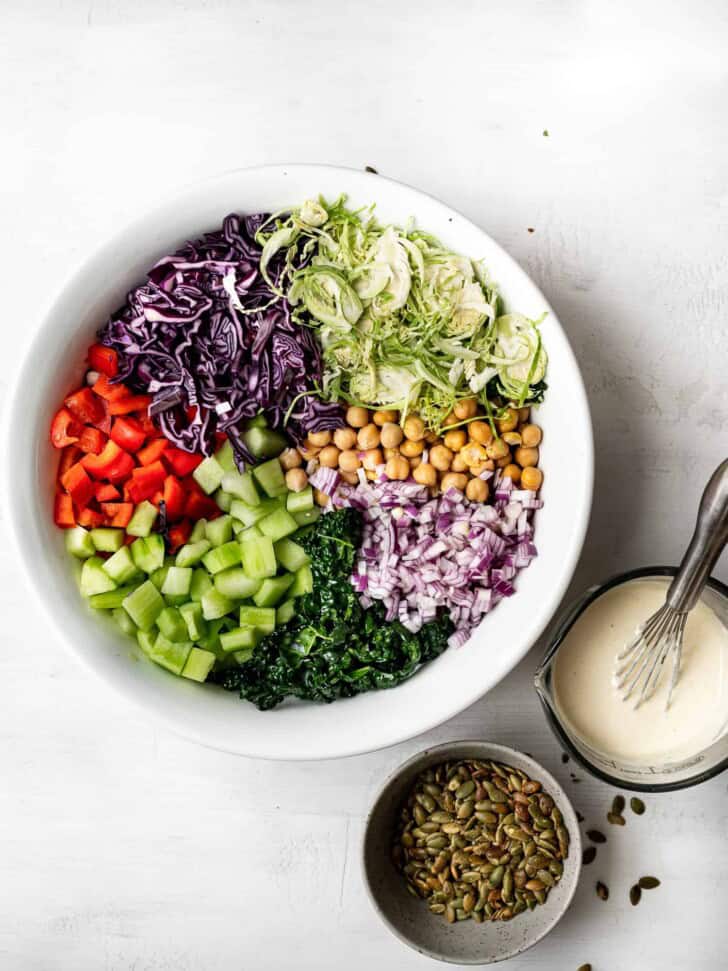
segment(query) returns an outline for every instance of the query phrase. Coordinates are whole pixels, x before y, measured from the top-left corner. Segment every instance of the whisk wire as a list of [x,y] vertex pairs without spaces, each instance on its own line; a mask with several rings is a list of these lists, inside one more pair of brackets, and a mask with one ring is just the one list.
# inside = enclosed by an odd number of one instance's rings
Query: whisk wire
[[655,693],[664,665],[671,653],[673,657],[672,673],[666,706],[669,707],[679,675],[683,635],[688,614],[677,612],[665,604],[641,626],[632,640],[618,656],[615,680],[617,689],[624,692],[622,700],[628,700],[640,688],[635,703],[636,709]]

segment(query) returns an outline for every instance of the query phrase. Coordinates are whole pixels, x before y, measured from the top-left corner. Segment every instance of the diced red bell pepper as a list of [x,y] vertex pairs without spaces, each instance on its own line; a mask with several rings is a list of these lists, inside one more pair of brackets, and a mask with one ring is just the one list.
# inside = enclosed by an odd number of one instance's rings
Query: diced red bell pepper
[[112,426],[112,420],[110,416],[106,415],[104,419],[95,426],[106,436],[110,434]]
[[118,372],[118,356],[116,351],[112,348],[99,344],[94,344],[89,348],[87,356],[91,368],[110,378],[116,376]]
[[83,526],[86,528],[95,528],[104,525],[104,517],[101,512],[90,508],[85,508],[79,512],[77,518],[78,524]]
[[130,475],[134,467],[134,459],[114,442],[108,440],[103,451],[98,455],[87,455],[81,462],[85,469],[93,476],[98,479],[106,479],[111,482],[118,482]]
[[118,482],[122,482],[128,478],[135,468],[135,464],[133,458],[127,452],[122,452],[114,462],[106,474],[106,478],[113,483]]
[[156,439],[163,437],[159,429],[146,410],[135,413],[137,418],[137,419],[144,430],[149,440]]
[[94,425],[103,420],[106,414],[106,410],[103,400],[96,395],[89,386],[80,389],[65,399],[65,404],[69,411],[82,423]]
[[159,460],[147,466],[138,467],[133,470],[127,491],[130,498],[135,504],[151,497],[162,487],[167,474],[166,469]]
[[59,464],[57,476],[59,479],[84,455],[76,445],[69,445],[62,452]]
[[61,478],[61,482],[65,490],[71,497],[75,506],[81,509],[86,507],[94,495],[94,484],[83,467],[80,462],[72,466]]
[[168,448],[165,452],[164,456],[165,460],[175,475],[180,478],[184,478],[189,475],[203,460],[203,455],[189,453],[177,448]]
[[160,508],[160,504],[164,499],[163,491],[159,490],[154,493],[154,494],[149,500],[155,507],[158,511]]
[[106,442],[106,436],[97,428],[90,426],[85,426],[83,429],[79,438],[79,447],[84,453],[99,454],[102,452]]
[[187,496],[181,484],[177,478],[171,475],[166,478],[164,485],[163,496],[166,509],[167,517],[170,522],[175,522],[182,518],[184,514],[186,501]]
[[134,508],[133,503],[121,502],[108,502],[102,504],[102,509],[108,526],[125,528],[129,523],[133,514]]
[[151,402],[151,397],[147,395],[131,395],[127,397],[117,398],[109,401],[109,414],[112,416],[127,415],[137,411],[143,411],[147,410]]
[[186,496],[184,511],[185,516],[195,521],[203,518],[208,519],[215,519],[220,513],[219,508],[214,500],[207,496],[193,493]]
[[143,448],[139,450],[136,455],[138,461],[144,466],[149,465],[159,460],[165,452],[169,445],[166,439],[162,438],[156,438]]
[[56,414],[52,420],[50,433],[51,441],[54,447],[59,449],[78,442],[82,429],[82,425],[67,408],[61,408]]
[[55,495],[54,506],[54,521],[59,527],[68,528],[75,526],[76,522],[73,507],[73,503],[70,495],[59,493]]
[[109,483],[98,482],[95,487],[95,498],[99,503],[114,502],[120,499],[120,493],[117,487]]
[[146,435],[139,422],[134,417],[119,417],[114,420],[111,432],[111,439],[128,452],[135,453],[141,448],[145,440]]
[[106,375],[103,373],[93,386],[93,390],[95,394],[103,398],[109,402],[127,398],[132,394],[127,386],[122,383],[111,383]]
[[188,542],[192,529],[192,523],[188,520],[184,520],[171,528],[168,533],[169,541],[169,548],[171,553],[175,553],[182,546]]

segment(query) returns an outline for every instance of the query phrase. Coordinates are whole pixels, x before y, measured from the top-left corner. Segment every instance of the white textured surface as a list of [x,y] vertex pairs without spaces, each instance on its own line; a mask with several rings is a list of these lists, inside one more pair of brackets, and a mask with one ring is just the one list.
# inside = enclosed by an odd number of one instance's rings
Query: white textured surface
[[[3,120],[2,336],[9,371],[35,320],[75,263],[117,224],[171,186],[235,166],[296,159],[376,168],[433,193],[479,222],[529,270],[559,313],[581,361],[594,413],[598,465],[594,516],[573,591],[615,570],[679,557],[703,482],[726,449],[728,146],[726,138],[728,12],[721,2],[568,3],[297,2],[5,0],[0,11],[0,115]],[[339,763],[293,765],[252,762],[200,749],[154,729],[69,662],[34,611],[4,543],[0,551],[0,602],[5,630],[0,658],[0,968],[27,969],[358,969],[432,966],[387,936],[365,899],[358,871],[358,845],[364,812],[382,776],[427,740]],[[568,971],[589,960],[596,971],[716,970],[725,967],[728,834],[725,778],[696,790],[647,800],[649,813],[615,833],[585,875],[575,905],[550,938],[508,968]],[[599,783],[571,783],[529,688],[539,648],[486,699],[426,738],[484,737],[525,748],[566,782],[587,819],[599,822],[613,794]],[[664,880],[635,910],[625,901],[629,883],[646,870]],[[612,889],[609,903],[598,902],[591,884],[600,876]]]

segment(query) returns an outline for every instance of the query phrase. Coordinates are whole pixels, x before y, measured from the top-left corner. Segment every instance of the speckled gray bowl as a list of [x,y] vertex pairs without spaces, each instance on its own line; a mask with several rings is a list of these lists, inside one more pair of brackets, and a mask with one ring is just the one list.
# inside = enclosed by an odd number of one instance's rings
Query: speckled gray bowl
[[[447,743],[428,749],[410,758],[388,779],[376,798],[366,823],[362,851],[364,882],[375,908],[391,932],[402,941],[419,952],[437,960],[459,964],[484,965],[498,962],[520,954],[538,942],[556,925],[571,903],[580,876],[582,851],[578,822],[572,806],[563,789],[545,769],[532,759],[508,747],[485,742],[460,741]],[[398,812],[418,774],[429,766],[446,760],[467,757],[496,760],[520,769],[542,784],[561,810],[571,838],[570,849],[561,880],[548,896],[546,903],[505,923],[463,921],[450,925],[442,916],[432,915],[424,901],[412,897],[407,891],[403,878],[391,863],[390,852]]]

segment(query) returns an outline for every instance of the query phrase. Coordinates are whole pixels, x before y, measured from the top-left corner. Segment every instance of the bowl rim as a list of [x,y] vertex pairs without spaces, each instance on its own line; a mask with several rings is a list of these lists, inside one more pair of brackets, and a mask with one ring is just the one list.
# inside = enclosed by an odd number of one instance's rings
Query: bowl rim
[[567,335],[546,298],[528,274],[487,231],[454,208],[430,194],[400,181],[349,167],[306,162],[233,168],[174,188],[150,206],[144,204],[76,264],[49,305],[42,310],[39,323],[24,350],[8,392],[3,424],[3,440],[10,455],[21,444],[15,433],[23,409],[22,388],[32,377],[32,363],[48,338],[56,310],[70,298],[80,279],[95,269],[112,254],[119,241],[157,216],[163,220],[171,205],[183,205],[207,187],[230,185],[246,176],[284,180],[288,174],[346,178],[349,186],[358,179],[375,179],[388,184],[391,191],[402,190],[404,203],[415,204],[418,197],[426,201],[431,210],[483,236],[499,264],[526,283],[559,329],[563,350],[562,356],[570,373],[570,390],[579,419],[583,450],[583,469],[570,530],[570,545],[561,561],[560,582],[550,587],[545,608],[536,609],[536,623],[525,633],[519,650],[513,653],[506,668],[491,675],[489,681],[473,680],[428,718],[417,724],[404,721],[382,738],[367,741],[364,733],[342,745],[334,734],[312,753],[299,747],[290,752],[268,743],[262,748],[238,736],[227,740],[221,732],[188,723],[163,705],[153,707],[125,681],[111,676],[72,640],[71,633],[58,625],[41,583],[34,573],[30,553],[20,531],[24,499],[13,486],[15,463],[4,463],[3,480],[9,503],[9,531],[26,583],[67,652],[119,694],[154,720],[178,734],[212,748],[246,756],[291,760],[324,759],[357,755],[398,744],[441,725],[483,697],[522,660],[550,622],[569,585],[582,550],[591,513],[594,476],[594,449],[591,416],[583,378]]
[[[678,567],[663,566],[648,566],[613,574],[601,583],[591,585],[578,597],[566,605],[554,622],[554,630],[534,677],[533,684],[548,723],[556,738],[578,764],[593,776],[615,788],[652,794],[677,791],[698,785],[723,773],[728,767],[728,756],[713,766],[687,778],[674,782],[649,784],[619,779],[595,765],[575,746],[569,735],[556,717],[544,696],[542,683],[550,663],[568,632],[586,608],[607,591],[624,583],[637,579],[655,577],[675,577]],[[711,575],[705,585],[717,592],[728,602],[728,586]]]
[[[570,798],[561,784],[543,765],[531,756],[513,747],[478,739],[459,739],[434,745],[413,754],[392,771],[378,788],[367,813],[360,843],[359,859],[362,879],[369,901],[382,922],[395,937],[416,952],[443,963],[474,966],[494,964],[519,956],[534,947],[554,929],[570,908],[577,890],[583,869],[581,832],[576,812]],[[552,920],[529,943],[516,945],[513,950],[491,961],[475,959],[452,958],[415,943],[395,925],[389,919],[380,906],[370,881],[366,863],[367,848],[374,814],[390,786],[404,776],[419,767],[423,760],[432,757],[462,757],[469,748],[486,750],[488,758],[494,758],[506,765],[515,756],[518,761],[525,762],[533,778],[542,781],[560,808],[565,805],[571,818],[569,829],[570,843],[569,860],[573,856],[575,873],[572,886]]]

